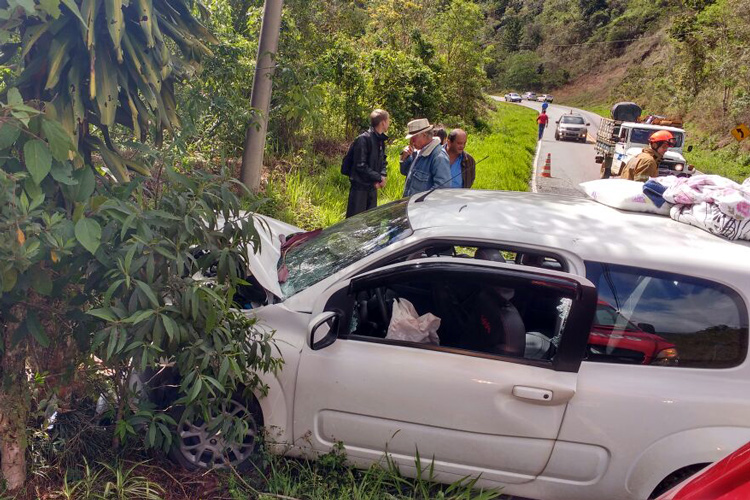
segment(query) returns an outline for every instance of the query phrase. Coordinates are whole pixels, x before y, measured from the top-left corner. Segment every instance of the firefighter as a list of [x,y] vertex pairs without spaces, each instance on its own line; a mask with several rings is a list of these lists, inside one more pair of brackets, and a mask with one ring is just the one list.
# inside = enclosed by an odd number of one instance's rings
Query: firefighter
[[666,130],[660,130],[653,133],[649,138],[649,146],[643,149],[641,153],[636,156],[629,161],[621,173],[620,177],[625,179],[645,182],[651,177],[658,177],[658,165],[662,158],[669,148],[675,146],[675,139],[672,133]]

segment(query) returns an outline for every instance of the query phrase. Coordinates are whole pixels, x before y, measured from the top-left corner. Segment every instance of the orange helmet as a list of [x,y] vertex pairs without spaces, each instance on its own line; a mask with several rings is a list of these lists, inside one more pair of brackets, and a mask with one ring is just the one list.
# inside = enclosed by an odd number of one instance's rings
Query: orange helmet
[[667,142],[670,146],[674,146],[675,142],[675,139],[672,133],[666,130],[660,130],[655,132],[651,135],[649,139],[649,143]]

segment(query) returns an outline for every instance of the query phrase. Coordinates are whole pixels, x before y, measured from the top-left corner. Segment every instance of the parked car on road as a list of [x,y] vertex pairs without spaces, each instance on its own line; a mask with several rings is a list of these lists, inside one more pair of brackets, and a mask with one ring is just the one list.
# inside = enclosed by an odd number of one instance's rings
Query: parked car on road
[[[747,359],[750,291],[750,242],[728,241],[665,217],[619,211],[586,199],[514,192],[440,189],[378,207],[312,234],[265,217],[260,252],[252,255],[252,272],[261,299],[248,312],[263,330],[273,331],[285,365],[279,373],[259,374],[269,393],[236,399],[232,412],[246,420],[250,433],[240,447],[226,441],[205,422],[184,422],[173,445],[184,463],[203,468],[216,463],[248,467],[258,442],[255,430],[264,425],[269,451],[313,458],[344,444],[349,462],[364,468],[382,459],[385,450],[405,475],[417,476],[416,456],[423,457],[422,467],[434,459],[434,478],[445,483],[476,475],[478,488],[502,487],[505,494],[550,500],[646,499],[696,465],[710,463],[750,440],[750,363]],[[434,314],[431,334],[417,337],[402,323],[407,300],[419,315]],[[671,345],[679,354],[679,363],[644,363],[645,352],[656,358]],[[650,345],[641,356],[625,355],[638,342]],[[593,320],[603,309],[616,315],[613,321]],[[596,336],[596,356],[591,354],[592,334],[606,329],[606,337]]]
[[514,92],[510,92],[512,93],[505,94],[504,98],[506,102],[521,102],[522,100],[521,96]]
[[591,123],[587,123],[581,114],[573,114],[571,113],[563,115],[560,119],[556,121],[555,140],[563,140],[570,139],[582,142],[586,142],[588,131],[588,127]]
[[529,92],[531,91],[524,93],[522,97],[526,100],[536,100],[536,94],[533,92]]
[[550,103],[553,102],[553,98],[554,99],[552,95],[546,94],[545,97],[545,101]]

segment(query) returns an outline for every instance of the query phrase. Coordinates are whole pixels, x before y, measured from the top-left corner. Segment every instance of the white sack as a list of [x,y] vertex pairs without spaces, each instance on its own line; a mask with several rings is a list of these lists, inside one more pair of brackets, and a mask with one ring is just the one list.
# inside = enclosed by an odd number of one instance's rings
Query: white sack
[[437,332],[441,323],[441,319],[430,313],[419,316],[413,304],[409,301],[405,299],[395,299],[393,305],[393,310],[391,319],[385,339],[406,341],[420,343],[425,343],[439,345],[439,339]]
[[586,194],[596,201],[605,205],[622,210],[649,213],[663,215],[669,215],[672,204],[664,203],[661,207],[657,207],[643,192],[643,182],[635,181],[624,179],[599,179],[578,184]]

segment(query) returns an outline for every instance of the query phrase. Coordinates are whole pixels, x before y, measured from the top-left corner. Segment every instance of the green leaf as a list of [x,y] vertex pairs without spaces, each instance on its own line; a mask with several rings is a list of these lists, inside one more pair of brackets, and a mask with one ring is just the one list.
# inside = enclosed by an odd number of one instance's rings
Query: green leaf
[[59,7],[60,3],[60,0],[39,0],[39,5],[43,11],[50,15],[52,18],[56,19],[60,16],[61,12]]
[[20,124],[14,120],[11,119],[3,122],[0,126],[0,150],[6,149],[13,145],[19,138],[21,131]]
[[149,285],[139,280],[134,280],[139,289],[143,292],[154,307],[159,307],[159,303],[157,297],[149,286]]
[[114,313],[110,308],[98,308],[92,309],[87,311],[86,314],[93,316],[106,321],[112,322],[116,322],[117,318]]
[[83,18],[76,3],[72,0],[61,0],[61,3],[65,5],[81,22],[85,28],[86,24]]
[[[23,99],[20,92],[17,88],[13,87],[13,88],[9,89],[7,93],[8,104],[13,106],[18,105],[23,105]],[[31,2],[33,10],[33,0]]]
[[53,286],[52,280],[47,272],[39,267],[33,267],[29,273],[29,277],[32,288],[42,295],[48,295],[51,293]]
[[69,135],[59,122],[47,119],[42,120],[42,127],[45,137],[48,141],[53,157],[57,160],[61,162],[68,160],[69,151],[73,148],[73,145]]
[[96,184],[95,176],[92,169],[88,167],[84,167],[73,172],[73,177],[77,182],[78,184],[74,186],[63,186],[63,190],[67,198],[75,202],[83,203],[87,202],[95,190]]
[[75,234],[76,238],[82,246],[92,254],[95,254],[101,243],[101,237],[102,229],[98,222],[89,218],[82,218],[75,224]]
[[8,292],[14,288],[17,282],[18,274],[15,268],[11,268],[3,273],[2,278],[2,292]]
[[49,347],[50,341],[43,327],[34,312],[30,312],[27,316],[25,323],[28,330],[38,343],[43,347]]
[[53,179],[61,184],[68,185],[76,185],[79,183],[72,176],[73,171],[72,166],[69,162],[65,161],[64,162],[54,161],[50,172]]
[[160,315],[161,318],[168,336],[170,340],[174,340],[175,336],[178,332],[178,326],[176,322],[169,316],[165,315]]
[[156,312],[153,310],[146,310],[144,311],[139,311],[135,313],[129,317],[123,320],[123,322],[128,323],[136,324],[141,322],[147,319],[152,316]]
[[52,158],[47,144],[43,140],[35,139],[26,143],[23,148],[26,167],[36,184],[40,184],[50,171],[52,164]]
[[28,15],[34,15],[35,13],[35,5],[33,0],[16,0],[16,3],[24,9]]

